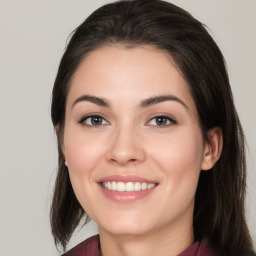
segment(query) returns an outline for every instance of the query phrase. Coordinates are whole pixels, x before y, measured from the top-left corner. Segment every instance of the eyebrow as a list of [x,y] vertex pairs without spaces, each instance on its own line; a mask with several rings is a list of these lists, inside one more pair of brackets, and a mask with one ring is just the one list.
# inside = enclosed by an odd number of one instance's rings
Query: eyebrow
[[110,104],[109,101],[103,98],[95,97],[97,96],[86,95],[82,95],[82,96],[76,99],[72,105],[72,109],[74,106],[74,105],[78,103],[83,101],[87,101],[93,103],[102,107],[105,107],[110,108]]
[[[156,104],[168,101],[174,101],[179,103],[187,109],[188,109],[188,107],[182,100],[175,96],[171,95],[164,95],[160,96],[154,96],[141,101],[139,106],[142,108],[148,107]],[[88,95],[83,95],[76,99],[72,105],[72,109],[73,108],[75,104],[76,104],[83,101],[87,101],[95,104],[99,106],[104,107],[110,108],[111,106],[111,105],[107,99],[101,98],[96,96]]]
[[174,101],[179,103],[185,107],[187,110],[188,108],[188,107],[182,100],[175,96],[171,95],[163,95],[161,96],[151,97],[142,101],[141,102],[140,106],[144,108],[145,107],[151,106],[153,105],[167,101]]

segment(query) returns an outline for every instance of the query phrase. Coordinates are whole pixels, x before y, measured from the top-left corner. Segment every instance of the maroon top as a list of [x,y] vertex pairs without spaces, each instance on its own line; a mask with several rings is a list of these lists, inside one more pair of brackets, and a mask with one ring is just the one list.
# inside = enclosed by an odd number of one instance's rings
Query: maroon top
[[[66,253],[62,256],[99,256],[99,235],[96,235],[89,238],[82,242]],[[190,246],[190,247],[180,254],[177,256],[216,256],[208,246],[206,240],[202,240],[202,242],[196,242]]]

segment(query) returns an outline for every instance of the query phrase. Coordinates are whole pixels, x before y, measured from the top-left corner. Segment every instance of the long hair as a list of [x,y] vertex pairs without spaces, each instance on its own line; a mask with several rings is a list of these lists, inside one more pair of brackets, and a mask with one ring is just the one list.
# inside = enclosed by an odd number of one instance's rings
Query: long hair
[[245,211],[244,207],[246,180],[246,170],[244,140],[244,136],[234,104],[224,59],[221,52],[203,24],[194,18],[186,11],[170,3],[156,0],[127,0],[105,5],[93,12],[74,32],[68,44],[60,63],[52,94],[52,105],[51,114],[54,127],[58,127],[59,161],[58,169],[51,209],[51,226],[56,245],[60,244],[65,248],[75,229],[83,218],[88,222],[88,217],[77,200],[72,188],[67,168],[64,163],[64,157],[61,151],[62,136],[64,128],[66,100],[72,77],[87,54],[96,49],[109,45],[121,44],[125,46],[132,47],[143,45],[150,45],[169,54],[174,60],[188,84],[190,92],[195,103],[203,136],[207,141],[207,131],[214,127],[221,127],[223,135],[223,150],[219,160],[211,170],[200,174],[198,186],[195,197],[194,220],[194,231],[196,240],[207,238],[211,247],[215,250],[217,255],[225,256],[244,256],[255,255],[245,219]]

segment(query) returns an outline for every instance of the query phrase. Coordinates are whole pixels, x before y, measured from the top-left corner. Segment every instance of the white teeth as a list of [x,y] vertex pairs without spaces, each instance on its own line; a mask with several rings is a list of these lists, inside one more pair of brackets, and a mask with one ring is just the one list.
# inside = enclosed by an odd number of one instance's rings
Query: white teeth
[[134,185],[134,190],[136,191],[140,191],[141,189],[141,183],[140,182],[136,182]]
[[126,183],[125,187],[125,191],[134,191],[134,186],[132,182],[127,182],[129,183]]
[[[124,191],[125,191],[125,183],[121,182],[117,182],[117,185],[116,190],[121,192]],[[112,190],[112,187],[107,188],[111,190]]]
[[155,184],[147,184],[147,189],[149,189],[153,188]]
[[148,189],[147,188],[147,183],[142,183],[141,189],[144,190]]
[[148,183],[142,182],[144,183],[138,182],[128,182],[126,183],[122,182],[108,181],[102,183],[102,186],[110,190],[118,191],[123,192],[128,192],[144,190],[151,189],[157,185],[154,183]]
[[114,180],[111,184],[112,184],[111,188],[113,189],[111,190],[117,190],[117,184]]

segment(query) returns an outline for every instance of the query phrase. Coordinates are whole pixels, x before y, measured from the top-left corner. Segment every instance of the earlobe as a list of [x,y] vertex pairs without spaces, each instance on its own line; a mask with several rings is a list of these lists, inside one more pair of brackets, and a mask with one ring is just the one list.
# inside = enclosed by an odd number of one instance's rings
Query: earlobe
[[202,158],[201,170],[207,170],[211,169],[218,160],[221,154],[223,145],[223,140],[222,131],[220,127],[216,127],[207,132],[209,133],[206,134],[208,135],[208,140],[205,144],[205,146]]
[[56,124],[55,131],[57,137],[59,149],[60,150],[62,154],[65,159],[65,165],[67,165],[66,162],[65,151],[63,141],[62,135],[61,133],[59,123],[57,126]]

